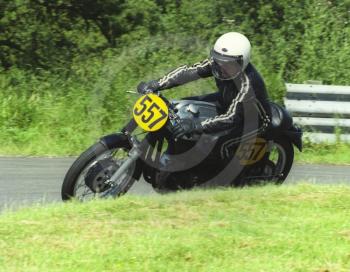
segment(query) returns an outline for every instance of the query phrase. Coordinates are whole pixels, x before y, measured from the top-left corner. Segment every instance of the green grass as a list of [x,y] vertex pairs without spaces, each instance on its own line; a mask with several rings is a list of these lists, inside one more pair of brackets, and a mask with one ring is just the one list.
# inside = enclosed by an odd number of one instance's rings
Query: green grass
[[350,223],[349,218],[350,196],[350,188],[346,186],[322,186],[300,185],[276,187],[272,186],[240,189],[186,192],[164,196],[146,197],[126,196],[114,201],[95,201],[88,203],[72,203],[22,209],[17,212],[9,212],[0,216],[0,271],[350,271]]
[[296,161],[300,163],[333,164],[346,165],[350,165],[350,145],[345,143],[329,144],[308,144],[307,142],[302,153],[296,151]]
[[[184,53],[167,58],[163,55],[155,56],[154,62],[144,63],[142,46],[133,48],[131,52],[127,51],[107,53],[103,56],[92,58],[83,63],[79,62],[67,77],[54,72],[39,71],[35,74],[17,69],[13,69],[4,73],[0,73],[0,155],[23,155],[48,156],[76,155],[80,153],[101,136],[120,130],[132,116],[132,106],[139,96],[126,93],[126,91],[135,91],[139,82],[161,77],[174,67],[183,63],[182,57]],[[179,98],[211,91],[215,89],[215,80],[200,80],[195,83],[167,91],[166,96],[170,98]],[[193,63],[205,58],[199,54],[194,53],[191,57],[187,54],[186,62]],[[138,70],[142,67],[142,71]]]

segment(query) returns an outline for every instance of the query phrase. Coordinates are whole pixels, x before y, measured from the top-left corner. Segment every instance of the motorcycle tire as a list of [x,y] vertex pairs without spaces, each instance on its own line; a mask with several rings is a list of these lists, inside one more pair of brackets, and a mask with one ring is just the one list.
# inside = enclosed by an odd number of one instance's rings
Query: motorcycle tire
[[287,138],[283,137],[274,140],[274,145],[280,148],[285,154],[285,161],[283,167],[279,172],[280,176],[276,179],[274,181],[275,184],[281,184],[284,182],[288,175],[290,171],[293,164],[294,158],[294,150],[293,145],[289,139]]
[[[65,176],[62,186],[61,193],[62,200],[65,201],[69,200],[75,197],[75,188],[79,178],[83,171],[91,164],[100,156],[109,151],[108,147],[100,142],[97,142],[79,156],[76,160],[72,165]],[[119,185],[120,187],[118,194],[118,196],[126,193],[134,183],[135,179],[133,175],[130,175],[129,180]],[[117,147],[123,149],[130,149],[126,146],[124,147]]]
[[[273,148],[276,148],[278,155],[277,159],[272,155],[277,153],[272,151],[267,154],[269,158],[265,158],[263,173],[257,175],[254,168],[247,170],[249,171],[253,171],[255,177],[251,179],[250,177],[250,173],[243,171],[241,176],[240,176],[233,182],[233,186],[237,187],[250,186],[259,186],[269,184],[274,184],[278,185],[283,183],[287,177],[291,169],[294,159],[294,149],[292,144],[288,138],[283,137],[273,140],[274,144]],[[260,162],[258,167],[261,167]],[[258,172],[263,171],[259,169]],[[260,175],[262,177],[257,177]]]

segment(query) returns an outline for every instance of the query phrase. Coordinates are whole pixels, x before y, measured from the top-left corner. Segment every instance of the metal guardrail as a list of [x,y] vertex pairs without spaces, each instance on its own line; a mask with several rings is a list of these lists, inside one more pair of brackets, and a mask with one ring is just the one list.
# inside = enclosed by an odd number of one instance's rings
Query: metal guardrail
[[[286,83],[287,93],[284,102],[287,108],[292,114],[295,123],[303,127],[306,136],[313,142],[334,142],[339,139],[341,141],[350,142],[350,86],[317,85],[305,84],[292,84]],[[340,133],[335,133],[337,129]]]

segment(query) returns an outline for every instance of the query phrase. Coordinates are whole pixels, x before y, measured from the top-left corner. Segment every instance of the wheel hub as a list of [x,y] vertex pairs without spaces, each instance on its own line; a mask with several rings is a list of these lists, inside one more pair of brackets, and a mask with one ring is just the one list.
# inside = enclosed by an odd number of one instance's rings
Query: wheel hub
[[100,193],[105,191],[111,187],[111,184],[107,183],[107,182],[111,177],[118,169],[119,167],[117,163],[109,158],[101,160],[100,160],[96,163],[90,168],[85,176],[85,184],[95,193]]
[[265,163],[263,171],[263,176],[270,176],[274,175],[274,174],[276,171],[276,167],[274,163],[272,161],[268,160]]

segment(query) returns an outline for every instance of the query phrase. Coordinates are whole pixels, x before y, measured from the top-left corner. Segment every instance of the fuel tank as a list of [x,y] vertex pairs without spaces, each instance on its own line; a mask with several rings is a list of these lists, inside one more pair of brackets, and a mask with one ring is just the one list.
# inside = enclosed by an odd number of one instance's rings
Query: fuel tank
[[181,119],[185,118],[189,118],[193,119],[197,122],[201,122],[205,120],[205,119],[212,118],[218,115],[220,113],[218,113],[216,105],[214,104],[202,101],[188,100],[175,100],[171,102],[175,105],[175,107],[178,111],[177,113]]

